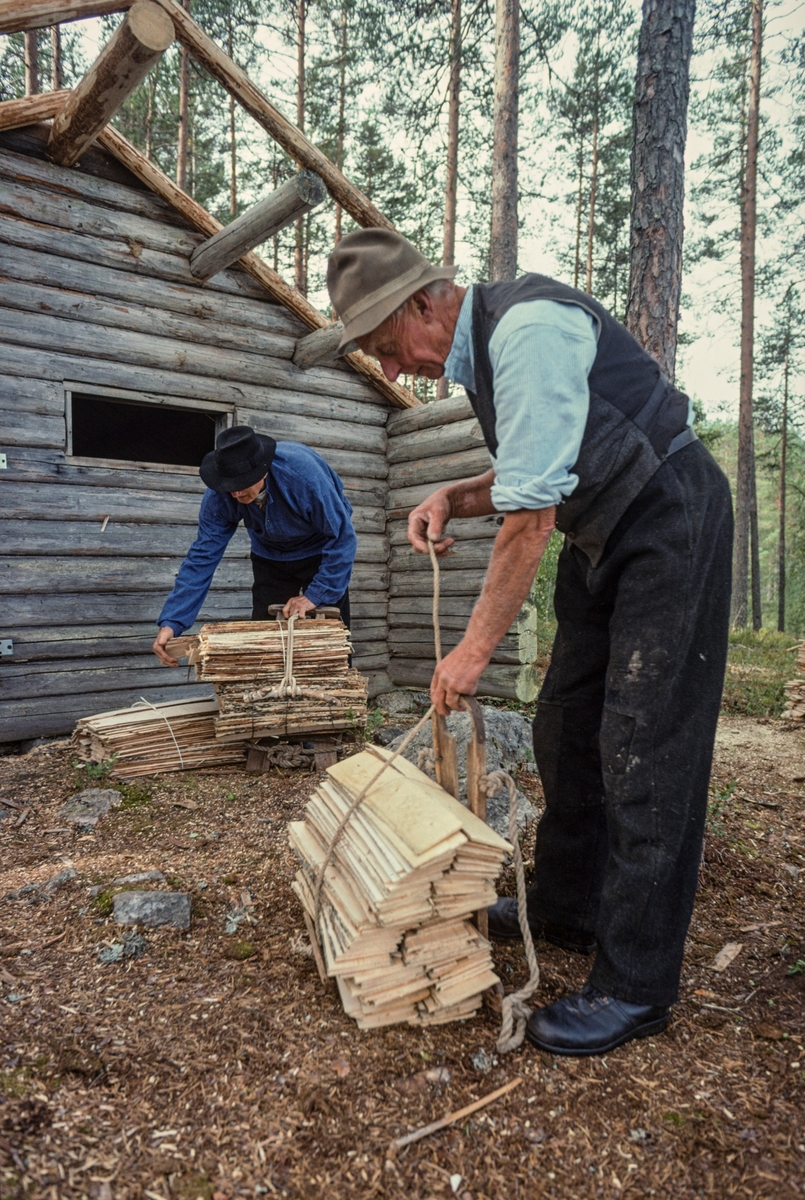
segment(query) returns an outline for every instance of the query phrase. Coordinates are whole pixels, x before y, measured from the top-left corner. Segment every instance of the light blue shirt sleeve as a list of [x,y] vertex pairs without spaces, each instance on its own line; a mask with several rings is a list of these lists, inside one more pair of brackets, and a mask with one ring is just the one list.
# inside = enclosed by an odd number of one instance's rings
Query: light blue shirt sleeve
[[494,462],[495,478],[490,499],[497,511],[533,510],[555,506],[574,491],[579,479],[571,470],[578,457],[589,410],[588,377],[597,353],[596,321],[580,306],[548,300],[534,300],[512,306],[502,317],[490,339],[489,350],[494,382],[497,452]]

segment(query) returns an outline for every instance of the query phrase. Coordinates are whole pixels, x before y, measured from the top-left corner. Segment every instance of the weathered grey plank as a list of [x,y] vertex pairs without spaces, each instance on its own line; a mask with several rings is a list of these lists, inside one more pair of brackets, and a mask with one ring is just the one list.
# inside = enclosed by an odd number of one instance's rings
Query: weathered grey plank
[[[494,544],[491,539],[480,539],[476,541],[467,541],[461,538],[453,545],[448,554],[440,559],[441,574],[457,571],[467,571],[476,569],[482,573],[486,571]],[[432,570],[429,556],[415,551],[410,545],[404,544],[393,547],[389,560],[390,569],[394,572],[426,572],[429,581],[432,577]]]
[[[390,654],[394,657],[424,659],[432,657],[434,652],[433,639],[425,637],[419,641],[402,641],[392,633],[388,643]],[[519,668],[520,662],[517,646],[500,643],[493,652],[489,662],[496,665],[513,665]],[[445,654],[460,643],[462,635],[456,631],[444,630],[442,637],[442,647]]]
[[62,196],[94,202],[150,219],[187,228],[186,222],[172,207],[152,193],[88,174],[79,170],[66,169],[49,162],[0,147],[0,176],[26,186],[34,185]]
[[21,345],[4,345],[0,340],[0,372],[7,375],[46,380],[71,381],[78,387],[81,383],[102,387],[107,386],[158,396],[173,396],[241,406],[250,410],[275,411],[382,426],[386,411],[381,409],[383,421],[375,420],[375,404],[338,396],[336,387],[327,395],[284,388],[266,388],[193,374],[124,364],[105,358],[93,358]]
[[[495,514],[477,518],[451,520],[447,530],[447,534],[463,542],[468,540],[489,539],[496,537],[503,522],[503,514]],[[395,519],[387,522],[387,531],[392,547],[408,545],[407,532],[407,520]]]
[[[427,637],[432,638],[432,625],[430,617],[430,610],[423,600],[421,612],[397,612],[389,614],[388,619],[390,632],[402,629],[418,629]],[[469,611],[465,613],[454,613],[446,611],[447,600],[440,607],[440,625],[443,630],[449,629],[463,632],[466,628],[469,617]]]
[[64,448],[66,439],[66,429],[64,413],[51,416],[24,412],[4,411],[0,410],[0,423],[2,427],[0,437],[4,446],[11,447],[20,446],[46,448]]
[[64,388],[54,381],[0,375],[0,411],[35,413],[52,416],[57,416],[64,411]]
[[[400,617],[414,615],[418,617],[430,617],[432,610],[432,593],[431,595],[401,596],[390,596],[388,606],[390,626],[394,625]],[[449,595],[441,597],[439,609],[441,620],[449,616],[468,620],[478,599],[480,589],[477,594],[458,595],[458,596]]]
[[5,665],[0,675],[0,701],[34,699],[42,695],[76,695],[125,687],[148,689],[174,686],[173,673],[180,673],[164,666],[152,655],[133,654],[103,659],[55,661],[47,663]]
[[[440,582],[440,590],[442,596],[478,596],[482,588],[486,569],[458,570],[442,571]],[[414,571],[406,572],[397,570],[391,575],[390,596],[403,596],[432,595],[433,589],[432,577],[426,572]]]
[[484,449],[484,441],[479,422],[474,418],[434,428],[420,430],[401,436],[389,436],[388,459],[390,464],[397,464],[480,449]]
[[[197,504],[204,490],[204,485],[196,474],[167,468],[144,467],[127,469],[124,463],[119,469],[103,465],[85,465],[91,460],[82,460],[81,464],[66,457],[63,450],[21,447],[8,453],[8,467],[1,479],[6,483],[31,481],[56,482],[87,487],[108,487],[113,489],[156,490],[175,496],[180,493],[197,496]],[[382,512],[387,491],[384,481],[340,473],[347,497],[356,508],[370,508]]]
[[433,401],[420,407],[396,411],[389,416],[388,431],[390,437],[402,436],[418,430],[431,429],[454,422],[465,420],[474,415],[469,401],[465,394],[441,400]]
[[154,703],[212,695],[211,691],[198,685],[184,683],[159,688],[114,690],[78,695],[48,696],[0,703],[0,743],[45,736],[57,736],[71,733],[78,718],[135,704],[144,696]]
[[[435,666],[435,662],[406,659],[391,657],[388,671],[396,686],[417,686],[427,689],[430,684]],[[489,666],[481,677],[476,695],[513,699],[517,699],[515,684],[518,669],[511,666]]]
[[4,307],[0,309],[0,335],[16,345],[45,349],[50,352],[128,363],[134,366],[224,380],[231,384],[246,383],[259,387],[281,388],[302,393],[336,392],[350,399],[361,399],[367,389],[356,378],[324,368],[302,371],[289,362],[255,354],[245,354],[231,350],[210,348],[195,343],[192,348],[174,338],[152,336],[124,329],[91,326],[42,313],[30,313]]
[[476,449],[463,451],[459,453],[423,458],[423,460],[398,463],[389,467],[388,480],[391,491],[425,484],[432,484],[432,490],[450,480],[470,478],[488,471],[491,465],[491,457],[484,446]]
[[[0,594],[15,594],[75,592],[119,592],[135,588],[140,592],[170,592],[182,558],[149,558],[126,557],[93,558],[55,556],[43,557],[5,555],[0,558]],[[226,591],[252,586],[251,563],[246,552],[242,557],[233,553],[222,561],[215,574],[214,586]],[[389,581],[389,569],[373,564],[355,564],[350,587],[374,592],[387,590]]]
[[369,655],[360,655],[356,654],[353,659],[353,666],[363,674],[380,670],[389,666],[390,658],[387,650]]
[[276,439],[302,442],[318,450],[326,448],[365,452],[382,456],[383,470],[381,477],[385,477],[385,458],[386,434],[384,429],[375,425],[366,425],[317,417],[309,414],[295,415],[280,410],[269,413],[255,409],[251,410],[245,407],[238,408],[238,420],[264,432],[270,431]]

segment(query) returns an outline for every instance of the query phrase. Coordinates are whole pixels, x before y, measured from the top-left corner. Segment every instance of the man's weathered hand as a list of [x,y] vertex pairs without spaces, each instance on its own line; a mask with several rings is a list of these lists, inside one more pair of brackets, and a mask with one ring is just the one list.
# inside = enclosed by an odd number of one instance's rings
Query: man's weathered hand
[[452,710],[460,710],[460,696],[465,695],[475,695],[481,675],[488,663],[488,657],[474,649],[466,638],[436,666],[430,688],[430,697],[438,712],[445,717]]
[[164,626],[160,630],[152,647],[154,653],[163,664],[170,667],[179,667],[179,660],[166,653],[165,647],[168,642],[175,638],[176,634],[172,628],[168,626]]
[[312,602],[303,595],[299,595],[291,598],[285,605],[283,609],[283,615],[287,620],[293,615],[299,617],[303,617],[307,612],[316,607]]
[[443,537],[444,531],[452,515],[452,511],[447,489],[443,488],[435,492],[412,511],[409,516],[407,537],[410,543],[417,552],[427,554],[429,541],[433,543],[436,554],[441,557],[446,554],[455,541],[452,537]]

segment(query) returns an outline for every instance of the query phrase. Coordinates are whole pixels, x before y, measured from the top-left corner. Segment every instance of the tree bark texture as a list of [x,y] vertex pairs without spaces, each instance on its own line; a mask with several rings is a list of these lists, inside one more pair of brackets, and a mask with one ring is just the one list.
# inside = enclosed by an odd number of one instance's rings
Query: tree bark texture
[[[450,71],[448,86],[448,113],[443,258],[443,265],[454,265],[455,257],[459,137],[459,115],[462,43],[461,28],[461,0],[451,0]],[[436,399],[444,399],[448,396],[449,384],[447,378],[443,377],[437,382]]]
[[40,89],[39,82],[38,45],[38,33],[35,29],[25,33],[24,38],[25,95],[33,95],[38,93]]
[[491,231],[489,280],[510,280],[515,278],[517,267],[518,206],[518,104],[519,82],[519,0],[496,0],[496,17]]
[[597,73],[596,75],[596,110],[594,120],[592,136],[591,175],[590,186],[588,230],[586,269],[585,289],[588,294],[592,294],[593,282],[593,266],[595,227],[595,212],[597,193],[599,158],[598,138],[599,134],[599,124],[597,88]]
[[[787,343],[784,363],[782,421],[780,456],[779,505],[779,521],[777,559],[778,581],[778,632],[784,632],[786,612],[786,530],[787,448],[789,379],[790,367],[790,351]],[[787,342],[790,337],[790,323],[787,335]]]
[[[345,134],[346,74],[346,66],[348,42],[348,15],[346,3],[342,3],[341,13],[341,29],[339,75],[338,113],[336,153],[336,168],[343,171]],[[334,244],[338,245],[342,236],[342,205],[337,201],[335,208]],[[338,315],[333,311],[333,320]]]
[[0,0],[0,34],[5,34],[51,26],[55,24],[70,22],[90,17],[102,16],[129,8],[134,0],[23,0]]
[[[235,112],[235,99],[230,93],[229,100],[230,163],[230,213],[233,218],[237,215],[237,158]],[[233,39],[231,11],[228,16],[228,54],[231,59],[233,55]]]
[[63,68],[61,42],[61,35],[59,25],[55,25],[51,27],[51,89],[56,92],[63,87]]
[[[184,191],[187,186],[187,177],[189,142],[189,69],[190,55],[187,47],[184,43],[181,48],[179,91],[179,109],[177,151],[176,181],[179,188]],[[185,8],[190,12],[190,0],[183,0]]]
[[741,331],[738,456],[736,488],[736,513],[733,578],[732,620],[736,626],[746,626],[748,610],[750,544],[755,485],[754,467],[753,387],[756,202],[763,8],[763,0],[752,0],[752,22],[748,104],[747,109],[745,166],[741,192],[740,258],[741,262]]
[[68,89],[63,89],[57,93],[49,92],[17,99],[0,102],[0,130],[19,128],[54,117],[60,110],[71,94]]
[[[296,92],[297,128],[304,133],[305,113],[305,40],[306,10],[307,0],[297,0],[297,87]],[[294,270],[295,276],[295,286],[304,296],[307,292],[307,257],[305,253],[305,222],[303,217],[295,222]],[[300,161],[299,166],[303,165]]]
[[644,0],[638,51],[638,65],[634,106],[631,187],[630,276],[628,290],[626,325],[643,347],[657,359],[668,378],[674,380],[678,317],[682,271],[684,167],[695,0]]

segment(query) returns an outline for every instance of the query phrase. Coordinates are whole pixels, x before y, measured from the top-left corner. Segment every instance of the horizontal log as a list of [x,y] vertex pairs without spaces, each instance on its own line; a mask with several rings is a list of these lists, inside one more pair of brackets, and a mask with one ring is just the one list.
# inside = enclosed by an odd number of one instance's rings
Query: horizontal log
[[323,368],[302,373],[289,362],[256,354],[244,354],[234,350],[209,348],[197,343],[190,352],[187,344],[174,338],[149,335],[121,328],[113,329],[98,325],[91,326],[41,313],[26,313],[10,308],[1,308],[0,313],[0,330],[7,341],[52,352],[91,358],[113,358],[116,362],[181,374],[185,373],[224,381],[230,385],[243,383],[259,387],[301,392],[336,392],[348,398],[360,398],[360,393],[348,378]]
[[160,0],[174,21],[177,37],[199,63],[214,77],[296,162],[320,175],[334,199],[341,204],[360,226],[392,229],[393,225],[355,185],[351,183],[323,152],[305,137],[301,131],[290,123],[249,78],[245,72],[211,40],[184,9],[170,0]]
[[386,639],[372,638],[365,638],[358,627],[351,630],[354,656],[359,657],[365,657],[383,654],[388,659],[388,648]]
[[[161,492],[198,496],[198,501],[205,488],[196,473],[154,466],[135,468],[102,466],[98,463],[88,466],[93,460],[78,460],[67,458],[63,449],[49,449],[20,447],[10,451],[7,456],[8,466],[2,477],[4,482],[54,482],[91,487],[109,487],[115,489],[157,489]],[[340,477],[347,497],[356,508],[372,508],[376,510],[378,522],[386,491],[384,482],[341,472]],[[2,421],[6,422],[7,414],[2,414]]]
[[77,659],[84,661],[100,657],[150,654],[156,627],[153,621],[117,625],[59,626],[55,631],[52,627],[13,629],[3,628],[4,635],[13,640],[13,657],[7,661],[15,663],[42,663]]
[[72,167],[159,60],[174,40],[174,26],[167,13],[151,0],[136,0],[94,62],[53,119],[48,147],[49,156],[61,166]]
[[26,126],[54,117],[61,109],[71,93],[69,89],[65,89],[32,95],[0,103],[0,130],[9,130]]
[[[388,669],[395,686],[416,686],[425,689],[429,687],[435,667],[435,662],[403,659],[392,657]],[[510,666],[489,666],[481,677],[476,694],[480,696],[488,696],[509,699],[516,699],[516,683],[517,669]]]
[[57,416],[64,411],[64,390],[62,384],[52,381],[0,375],[0,411],[36,414],[48,416]]
[[[389,622],[392,627],[401,616],[431,617],[432,612],[432,591],[430,595],[398,596],[390,595],[388,603]],[[439,608],[440,620],[446,617],[469,619],[480,593],[472,595],[441,595]]]
[[247,210],[196,248],[191,255],[190,270],[197,279],[205,280],[234,263],[245,253],[272,237],[295,220],[303,217],[324,200],[327,192],[321,180],[314,172],[302,170],[270,194]]
[[263,432],[270,432],[275,439],[305,443],[320,452],[325,448],[346,450],[370,454],[378,456],[377,469],[372,471],[373,477],[385,477],[385,430],[381,427],[317,417],[310,414],[295,414],[284,412],[278,408],[271,412],[249,409],[246,405],[238,407],[238,419],[240,423],[249,424]]
[[425,459],[460,453],[471,450],[486,449],[479,421],[474,417],[470,419],[389,438],[388,460],[390,464],[415,462]]
[[0,0],[0,34],[6,34],[115,13],[129,7],[133,0],[24,0],[24,4],[18,0]]
[[[179,210],[191,224],[208,235],[217,232],[222,226],[199,205],[177,187],[175,183],[114,130],[108,128],[99,136],[101,144],[148,186]],[[253,252],[249,252],[239,259],[239,265],[311,329],[320,328],[327,323],[326,318]],[[376,361],[358,351],[349,355],[345,361],[367,380],[395,407],[402,408],[418,406],[419,402],[411,392],[397,384],[388,382]],[[177,18],[186,16],[184,10],[170,4],[171,11]],[[311,167],[311,162],[302,164]]]
[[[6,594],[2,600],[3,628],[44,630],[84,623],[88,625],[143,622],[154,624],[169,590],[134,591],[127,586],[115,593],[78,591],[59,593],[21,591],[15,594]],[[252,606],[251,579],[244,575],[243,585],[237,590],[216,587],[216,579],[206,598],[199,619],[199,624],[209,620],[250,619]]]
[[418,430],[433,429],[454,422],[466,420],[474,415],[469,400],[464,396],[455,396],[440,400],[433,401],[416,408],[391,413],[389,417],[388,430],[390,437],[402,436]]
[[356,654],[353,658],[353,666],[363,674],[377,671],[388,667],[390,663],[390,658],[387,651],[384,651],[369,655],[362,655]]
[[412,509],[432,495],[440,484],[434,483],[428,483],[410,487],[390,489],[387,504],[387,515],[390,520],[405,519]]
[[[292,358],[295,365],[304,370],[316,365],[326,359],[332,360],[342,340],[344,329],[342,322],[337,321],[332,324],[308,334],[297,341]],[[354,349],[356,344],[350,341],[349,346]]]
[[[36,593],[85,592],[91,593],[118,592],[136,588],[138,592],[163,592],[166,596],[173,586],[182,558],[142,558],[136,557],[82,558],[57,556],[37,557],[7,555],[0,558],[0,594],[21,595]],[[213,586],[226,591],[250,588],[252,581],[251,565],[246,553],[241,557],[234,555],[223,560],[216,572]],[[358,563],[353,569],[350,588],[373,592],[387,592],[389,580],[388,570],[377,565]]]
[[[178,213],[160,198],[141,186],[135,187],[89,173],[82,169],[77,171],[66,169],[22,151],[9,147],[7,138],[0,142],[0,177],[28,186],[34,184],[40,189],[60,196],[98,202],[108,207],[184,228],[186,224]],[[43,153],[49,136],[49,126],[41,125],[25,132],[36,144],[36,150]],[[114,163],[104,152],[98,151],[110,165]],[[42,94],[42,98],[59,95],[51,92]],[[256,291],[258,286],[249,281],[250,287]],[[272,308],[284,313],[275,303]],[[263,291],[262,304],[267,300]]]
[[390,466],[388,474],[389,487],[393,490],[430,484],[434,490],[446,482],[458,479],[466,479],[482,474],[491,468],[491,459],[487,449],[483,446],[477,449],[465,450],[458,453],[425,458],[421,461],[409,461]]
[[[401,642],[391,637],[388,644],[391,657],[425,659],[433,655],[433,640],[424,639],[420,642]],[[519,655],[516,649],[507,648],[499,645],[493,652],[489,660],[494,665],[513,665],[519,668],[520,664]],[[444,655],[457,645],[462,638],[456,636],[454,640],[445,635],[442,639],[442,646]]]
[[[492,539],[496,537],[503,522],[503,513],[483,517],[451,520],[446,532],[461,542],[482,539]],[[395,519],[388,521],[387,530],[392,546],[408,546],[407,529],[407,520]]]
[[[80,390],[82,385],[132,390],[144,398],[172,396],[234,406],[249,412],[271,413],[277,411],[300,416],[321,418],[330,421],[347,420],[353,424],[361,423],[361,407],[359,402],[281,389],[253,387],[245,384],[236,385],[224,380],[157,369],[43,350],[32,347],[4,345],[0,340],[0,372],[4,376],[68,382],[73,390]],[[367,405],[370,418],[375,410]],[[388,490],[384,482],[383,500]],[[383,458],[383,479],[386,470]]]
[[[23,556],[61,554],[94,557],[125,555],[149,557],[154,554],[167,557],[184,554],[195,536],[195,525],[130,523],[111,519],[107,523],[69,520],[43,520],[29,514],[28,519],[0,520],[0,544],[5,554]],[[356,562],[385,564],[388,557],[388,542],[381,534],[359,534]],[[240,529],[230,543],[225,558],[242,556],[247,546],[245,530]]]
[[386,693],[394,688],[385,668],[378,670],[366,670],[361,673],[367,678],[368,690],[368,698],[372,700],[379,695]]
[[65,422],[63,413],[59,416],[47,416],[25,412],[2,411],[2,431],[0,435],[4,447],[20,447],[63,448],[65,444]]
[[[388,620],[390,633],[405,629],[420,630],[432,638],[432,626],[429,612],[423,611],[427,606],[423,601],[422,612],[389,613]],[[445,602],[440,605],[440,625],[443,630],[451,630],[463,633],[466,629],[469,618],[470,612],[453,613],[446,610],[450,598],[446,598]]]
[[[442,596],[455,596],[478,597],[483,586],[485,569],[455,569],[441,572],[440,589]],[[425,571],[412,571],[406,572],[394,571],[391,577],[390,596],[433,595],[433,577]]]
[[49,696],[12,701],[0,704],[0,743],[34,738],[70,735],[78,719],[98,713],[136,704],[144,697],[153,703],[203,697],[207,693],[197,685],[184,682],[158,688],[111,690],[79,695]]
[[[487,568],[494,543],[488,539],[473,541],[458,539],[448,553],[440,559],[440,567],[443,574],[458,571],[478,570],[483,575]],[[431,579],[432,571],[429,555],[417,552],[409,544],[395,546],[390,554],[389,565],[394,573],[425,572]]]
[[34,698],[46,693],[51,696],[97,692],[110,688],[150,688],[173,687],[175,681],[168,674],[169,669],[159,663],[154,655],[133,654],[90,660],[68,660],[63,663],[56,662],[19,664],[5,663],[0,678],[0,702]]

